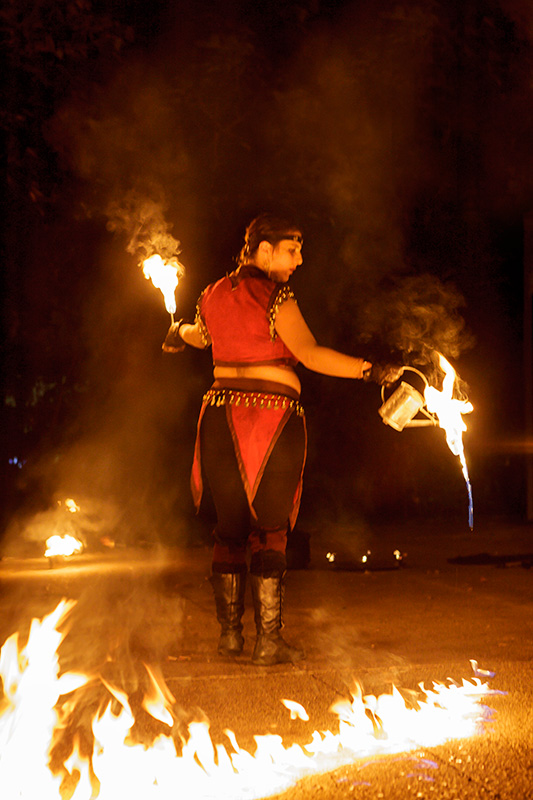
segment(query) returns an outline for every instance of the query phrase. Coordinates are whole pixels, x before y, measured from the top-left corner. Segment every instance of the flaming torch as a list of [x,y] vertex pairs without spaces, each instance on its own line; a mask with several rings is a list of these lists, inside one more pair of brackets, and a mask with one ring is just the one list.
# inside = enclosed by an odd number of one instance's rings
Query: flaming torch
[[183,266],[176,257],[165,261],[159,254],[154,254],[143,261],[143,272],[146,279],[151,279],[154,286],[161,290],[164,298],[165,306],[171,317],[172,324],[174,322],[174,314],[176,310],[175,291],[184,272]]
[[447,444],[454,455],[458,456],[466,483],[469,501],[469,528],[473,530],[473,506],[472,489],[465,457],[462,435],[467,427],[461,415],[473,412],[473,405],[467,400],[454,398],[453,394],[456,377],[456,371],[443,355],[439,353],[439,364],[444,373],[443,384],[441,391],[431,386],[427,385],[424,393],[427,409],[437,417],[439,426],[445,430]]

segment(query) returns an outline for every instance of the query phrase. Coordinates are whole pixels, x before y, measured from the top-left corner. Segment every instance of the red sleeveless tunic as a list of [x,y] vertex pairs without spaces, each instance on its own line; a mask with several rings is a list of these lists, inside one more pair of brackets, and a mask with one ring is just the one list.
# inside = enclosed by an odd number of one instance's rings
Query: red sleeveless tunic
[[197,308],[197,320],[212,342],[213,362],[215,366],[296,365],[298,361],[277,335],[275,329],[275,317],[281,304],[294,295],[288,284],[280,284],[271,280],[258,267],[243,267],[207,287],[200,297]]
[[[196,319],[202,332],[205,344],[212,346],[214,366],[295,365],[299,362],[275,332],[276,313],[284,302],[295,295],[287,284],[275,282],[269,279],[262,270],[252,266],[245,266],[208,286],[199,298]],[[204,411],[208,404],[225,405],[227,420],[232,436],[241,475],[253,519],[255,515],[253,501],[269,456],[290,415],[296,411],[303,416],[303,408],[296,402],[283,403],[288,398],[279,394],[279,402],[271,395],[250,392],[249,404],[241,391],[227,393],[210,390],[204,397],[199,419],[191,481],[191,487],[195,506],[199,508],[203,489],[199,432]],[[290,522],[292,527],[297,517],[303,483],[301,477],[294,501]]]

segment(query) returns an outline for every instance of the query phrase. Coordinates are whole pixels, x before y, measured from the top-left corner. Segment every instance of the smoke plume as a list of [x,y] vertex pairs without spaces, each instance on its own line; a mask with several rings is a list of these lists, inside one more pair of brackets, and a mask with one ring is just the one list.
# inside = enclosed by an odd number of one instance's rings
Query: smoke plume
[[109,230],[126,237],[126,250],[140,260],[157,252],[164,258],[174,258],[180,251],[180,242],[170,232],[173,226],[169,220],[169,196],[183,196],[183,177],[188,166],[174,103],[169,99],[172,89],[163,76],[143,63],[129,63],[103,87],[93,87],[89,97],[72,100],[57,112],[48,127],[48,138],[74,174],[81,180],[82,199],[81,206],[88,217],[104,217]]
[[426,274],[395,279],[368,303],[362,312],[363,339],[401,353],[407,363],[425,365],[432,363],[435,351],[439,351],[448,358],[457,358],[462,351],[473,345],[473,337],[467,330],[459,309],[465,304],[464,299],[454,286],[444,284],[435,276]]
[[165,218],[163,201],[157,202],[152,195],[147,197],[139,193],[138,189],[132,189],[120,199],[112,199],[105,209],[105,214],[108,220],[107,227],[110,231],[126,234],[128,241],[125,249],[140,261],[156,253],[166,260],[174,259],[180,252],[180,242],[169,232],[170,224]]

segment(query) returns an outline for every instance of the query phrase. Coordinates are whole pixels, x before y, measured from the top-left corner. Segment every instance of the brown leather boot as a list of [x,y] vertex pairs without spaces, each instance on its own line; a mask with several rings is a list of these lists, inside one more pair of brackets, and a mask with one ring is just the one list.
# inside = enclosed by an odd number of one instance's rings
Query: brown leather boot
[[284,597],[284,581],[286,572],[274,577],[265,577],[251,574],[250,579],[254,604],[257,638],[252,657],[252,664],[268,666],[281,663],[294,663],[305,658],[304,652],[288,644],[282,637],[280,631],[283,626],[282,613]]
[[246,579],[246,573],[213,573],[210,579],[214,592],[217,618],[221,626],[221,634],[218,645],[218,654],[235,656],[242,652],[244,641],[242,634],[242,625],[241,621],[244,611],[244,602]]

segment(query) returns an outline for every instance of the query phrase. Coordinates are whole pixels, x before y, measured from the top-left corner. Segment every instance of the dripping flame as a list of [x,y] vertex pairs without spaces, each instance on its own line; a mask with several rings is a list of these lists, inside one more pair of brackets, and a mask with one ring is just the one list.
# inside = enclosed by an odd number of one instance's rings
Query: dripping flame
[[468,429],[461,415],[473,412],[473,406],[471,402],[453,396],[456,378],[456,371],[447,359],[439,353],[439,363],[444,374],[443,383],[441,391],[432,386],[427,386],[425,390],[425,399],[428,411],[436,415],[440,427],[444,429],[447,443],[452,453],[459,458],[463,474],[467,487],[469,499],[469,527],[473,529],[473,508],[471,484],[464,451],[463,433]]

